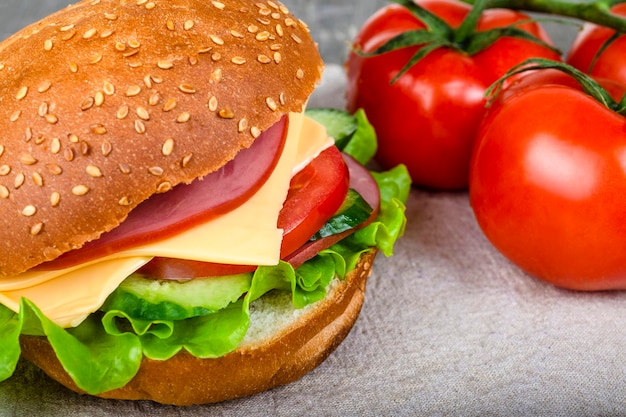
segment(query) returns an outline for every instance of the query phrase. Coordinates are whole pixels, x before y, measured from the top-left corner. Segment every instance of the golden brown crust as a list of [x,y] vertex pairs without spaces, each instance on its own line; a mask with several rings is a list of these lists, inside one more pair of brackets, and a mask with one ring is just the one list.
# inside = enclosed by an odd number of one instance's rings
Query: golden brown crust
[[[356,269],[349,273],[345,281],[336,286],[327,297],[272,337],[266,340],[246,345],[218,359],[199,359],[183,352],[166,361],[156,361],[145,359],[136,377],[125,387],[99,395],[104,398],[131,400],[147,400],[176,405],[189,405],[216,402],[250,395],[297,380],[324,361],[348,334],[359,314],[364,297],[366,280],[371,272],[376,252],[373,250],[362,255]],[[21,340],[23,356],[41,368],[50,376],[74,391],[81,392],[60,365],[46,338],[23,336]]]
[[151,0],[147,1],[85,0],[52,15],[12,36],[0,45],[0,130],[4,136],[0,148],[0,239],[0,277],[14,275],[75,248],[118,225],[136,205],[156,192],[163,192],[180,183],[186,183],[216,170],[287,112],[300,111],[321,75],[322,63],[305,26],[277,2],[251,0]]

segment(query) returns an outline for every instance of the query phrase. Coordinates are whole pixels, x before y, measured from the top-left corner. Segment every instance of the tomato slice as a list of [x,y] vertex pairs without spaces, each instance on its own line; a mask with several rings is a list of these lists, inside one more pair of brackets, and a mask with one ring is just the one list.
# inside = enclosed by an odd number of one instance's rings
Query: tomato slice
[[[288,195],[278,220],[278,227],[283,229],[284,236],[281,251],[281,258],[285,257],[304,245],[326,222],[340,207],[344,200],[347,193],[350,180],[349,170],[339,150],[333,146],[323,152],[302,170],[292,178]],[[228,275],[253,271],[257,266],[219,264],[179,259],[155,258],[143,267],[139,272],[156,279],[173,279],[206,277]]]
[[90,242],[79,249],[65,253],[55,260],[43,264],[35,268],[39,270],[54,270],[67,268],[84,262],[102,257],[154,240],[167,238],[234,209],[250,198],[267,180],[273,171],[281,155],[288,131],[288,118],[285,116],[255,140],[251,147],[240,151],[235,158],[219,170],[188,185],[182,184],[167,193],[154,195],[134,209],[120,226],[103,235],[98,239]]

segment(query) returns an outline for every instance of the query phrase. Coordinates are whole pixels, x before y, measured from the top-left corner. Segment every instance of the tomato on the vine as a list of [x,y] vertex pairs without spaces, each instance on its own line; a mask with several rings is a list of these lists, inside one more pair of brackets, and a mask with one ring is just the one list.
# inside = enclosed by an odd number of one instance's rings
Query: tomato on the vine
[[[626,223],[624,219],[626,204],[626,121],[623,115],[584,92],[570,77],[540,70],[511,85],[489,110],[478,135],[471,165],[469,192],[471,205],[478,223],[487,237],[498,250],[527,273],[558,286],[578,290],[626,289]],[[614,99],[623,95],[624,87],[609,82]],[[603,102],[610,102],[612,98],[605,96]]]
[[[572,45],[568,53],[567,62],[577,68],[592,75],[615,80],[626,84],[626,36],[617,36],[615,30],[607,27],[594,24],[588,22],[584,24],[583,30],[579,32]],[[611,8],[611,12],[622,17],[626,16],[626,3],[620,3]]]
[[[416,185],[437,189],[462,189],[467,186],[469,161],[476,130],[484,113],[486,89],[511,67],[530,57],[543,57],[558,60],[559,54],[546,45],[551,41],[537,22],[528,22],[529,16],[516,11],[500,9],[484,10],[476,23],[475,33],[479,34],[492,29],[514,27],[532,35],[546,43],[542,44],[522,37],[507,36],[505,31],[497,35],[497,39],[484,49],[470,55],[462,50],[462,44],[457,47],[445,46],[434,49],[393,82],[403,68],[424,45],[411,46],[374,56],[366,56],[358,51],[369,53],[400,34],[426,28],[425,24],[404,6],[390,5],[381,9],[367,21],[354,40],[355,50],[350,55],[347,62],[348,80],[347,99],[350,112],[363,107],[379,138],[378,161],[386,168],[402,163],[406,165]],[[445,21],[452,28],[458,28],[470,13],[471,7],[467,4],[451,0],[415,0],[417,4]]]

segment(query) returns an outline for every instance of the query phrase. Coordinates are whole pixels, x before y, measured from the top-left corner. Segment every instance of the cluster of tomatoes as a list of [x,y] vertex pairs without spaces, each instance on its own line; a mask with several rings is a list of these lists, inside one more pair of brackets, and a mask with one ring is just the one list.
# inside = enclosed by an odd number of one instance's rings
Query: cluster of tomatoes
[[[550,40],[538,23],[530,21],[526,14],[506,9],[483,10],[476,26],[478,32],[500,27],[514,26],[532,35],[534,39],[507,36],[505,31],[485,49],[469,54],[461,48],[439,47],[425,53],[405,73],[399,74],[424,46],[418,45],[371,56],[366,55],[403,33],[424,30],[425,24],[405,7],[391,4],[370,18],[355,39],[355,48],[347,61],[349,110],[363,108],[377,131],[379,138],[378,160],[382,165],[392,166],[402,162],[407,166],[416,186],[436,190],[469,190],[470,202],[478,223],[491,243],[509,259],[529,274],[562,287],[580,290],[626,289],[626,122],[621,101],[626,91],[626,37],[617,37],[614,30],[589,24],[580,32],[565,58],[548,45]],[[566,63],[592,76],[614,99],[613,105],[602,102],[588,94],[576,80],[566,73],[544,69],[531,71],[508,79],[495,97],[486,95],[488,88],[518,64],[537,57]],[[471,11],[471,6],[452,0],[416,0],[417,4],[457,28]],[[612,12],[626,16],[626,5],[617,5]]]

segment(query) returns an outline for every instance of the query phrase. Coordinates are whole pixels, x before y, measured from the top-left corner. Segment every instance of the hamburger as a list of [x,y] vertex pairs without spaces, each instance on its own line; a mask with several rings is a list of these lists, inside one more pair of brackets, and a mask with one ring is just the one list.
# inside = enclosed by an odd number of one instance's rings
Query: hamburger
[[[307,100],[320,80],[324,66],[305,24],[278,2],[171,0],[91,0],[78,2],[20,31],[0,44],[0,223],[0,381],[11,376],[21,356],[73,391],[113,399],[146,400],[179,405],[215,402],[249,395],[298,379],[323,361],[349,333],[363,302],[365,285],[378,250],[389,256],[404,226],[403,204],[410,181],[403,167],[384,173],[371,173],[362,166],[372,157],[372,133],[363,114],[351,115],[331,111],[305,112]],[[353,128],[328,131],[316,118],[346,121]],[[342,137],[341,153],[333,138]]]

